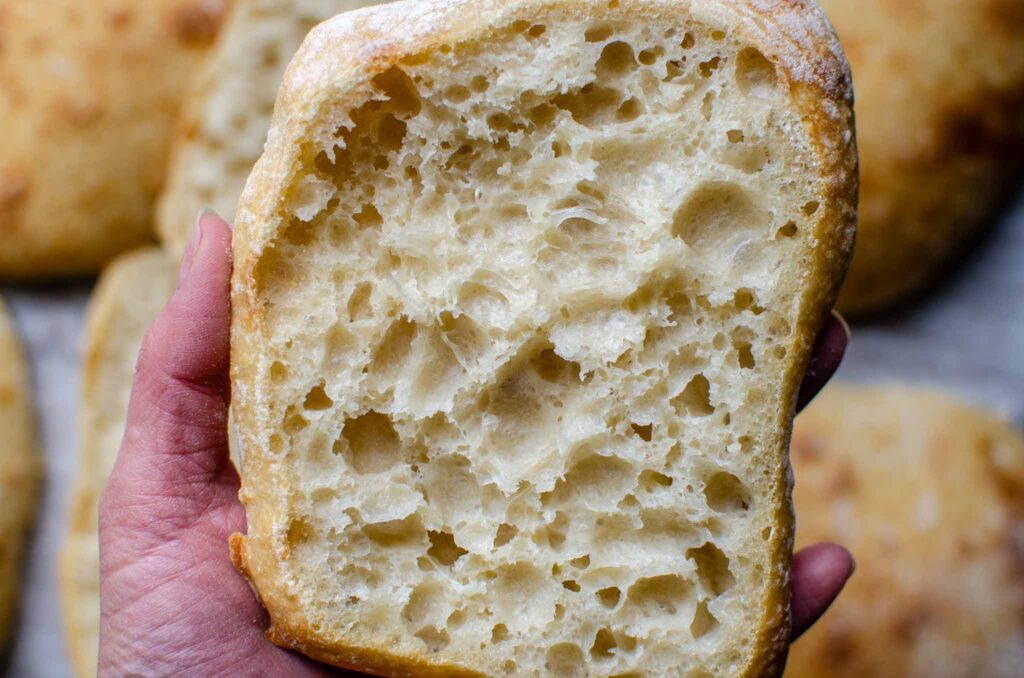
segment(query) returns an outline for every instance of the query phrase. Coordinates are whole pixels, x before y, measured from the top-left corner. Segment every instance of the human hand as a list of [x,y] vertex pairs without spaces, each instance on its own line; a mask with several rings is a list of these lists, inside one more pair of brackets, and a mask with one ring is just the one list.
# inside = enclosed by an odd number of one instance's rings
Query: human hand
[[[202,216],[182,263],[178,289],[148,332],[140,355],[120,454],[102,497],[100,509],[101,598],[100,675],[258,675],[327,676],[331,670],[275,646],[263,636],[268,620],[255,595],[231,563],[227,542],[231,533],[245,532],[246,518],[238,497],[239,477],[228,457],[227,425],[230,316],[229,284],[231,269],[230,226],[212,214]],[[793,638],[800,634],[827,609],[853,570],[852,560],[844,548],[821,544],[804,550],[794,556],[792,584]],[[814,358],[800,394],[801,407],[813,397],[837,368],[848,338],[844,325],[834,315],[819,339]]]

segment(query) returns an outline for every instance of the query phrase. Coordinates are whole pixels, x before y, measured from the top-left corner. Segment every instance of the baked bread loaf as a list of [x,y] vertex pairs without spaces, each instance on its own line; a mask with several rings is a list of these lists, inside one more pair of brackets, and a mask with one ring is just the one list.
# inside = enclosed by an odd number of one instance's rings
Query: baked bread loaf
[[266,149],[243,193],[234,237],[233,407],[240,440],[249,535],[232,539],[235,557],[270,611],[272,640],[318,659],[383,675],[778,675],[788,640],[788,577],[792,528],[786,452],[795,398],[814,338],[831,307],[853,243],[856,168],[849,83],[840,47],[816,3],[707,0],[427,0],[384,5],[344,14],[312,30],[286,74]]
[[183,253],[197,213],[208,206],[232,221],[247,177],[263,150],[277,93],[286,68],[307,33],[317,24],[344,11],[372,4],[380,0],[247,0],[237,4],[226,19],[215,47],[186,103],[174,148],[166,187],[158,204],[157,231],[165,246],[179,256]]
[[1024,513],[1024,437],[994,416],[959,403],[942,394],[894,385],[871,388],[833,385],[797,418],[791,455],[797,480],[794,498],[798,520],[797,546],[832,540],[849,547],[857,560],[857,571],[827,615],[793,646],[787,673],[788,678],[887,676],[893,678],[1009,678],[1019,676],[1024,662],[1024,565],[1020,550]]
[[99,577],[98,506],[100,494],[114,465],[124,432],[128,403],[137,358],[146,330],[174,291],[177,281],[176,265],[173,258],[156,248],[148,248],[121,256],[108,266],[94,291],[88,312],[82,381],[80,421],[80,457],[70,509],[68,531],[60,562],[61,589],[66,633],[73,666],[77,676],[84,678],[96,675],[99,629]]
[[1016,0],[820,0],[823,7],[834,24],[851,63],[857,97],[856,112],[861,165],[861,192],[857,245],[853,265],[840,296],[839,308],[850,315],[881,311],[913,294],[927,289],[990,218],[1009,188],[1020,186],[1024,159],[1024,2]]
[[24,361],[20,344],[2,302],[0,302],[0,430],[3,434],[3,455],[0,467],[0,495],[3,499],[4,509],[0,516],[0,655],[9,636],[20,590],[19,581],[26,536],[34,516],[40,466],[36,446],[35,429]]
[[95,272],[115,254],[138,246],[152,238],[153,209],[165,176],[170,140],[183,94],[214,37],[227,0],[0,0],[0,128],[3,132],[0,157],[0,278],[37,278]]

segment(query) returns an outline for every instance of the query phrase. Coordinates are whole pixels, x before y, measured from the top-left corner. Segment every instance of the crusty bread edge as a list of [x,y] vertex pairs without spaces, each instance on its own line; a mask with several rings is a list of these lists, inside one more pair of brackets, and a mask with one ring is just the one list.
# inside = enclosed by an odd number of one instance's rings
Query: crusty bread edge
[[[788,448],[798,392],[816,338],[833,305],[852,256],[857,204],[857,165],[853,124],[853,97],[848,65],[829,22],[815,2],[804,0],[620,0],[618,10],[663,17],[675,9],[689,9],[695,19],[735,24],[738,34],[776,63],[789,85],[794,107],[801,113],[823,199],[805,268],[808,272],[790,345],[791,367],[782,379],[782,407],[773,428],[777,447],[765,453],[777,459],[773,497],[778,508],[769,548],[771,557],[763,591],[764,612],[749,664],[741,675],[751,678],[782,675],[789,643],[789,572],[794,533]],[[259,344],[265,313],[256,294],[256,265],[277,234],[286,197],[274,194],[274,186],[288,185],[301,169],[300,149],[289,146],[289,140],[308,136],[328,95],[344,108],[353,107],[367,92],[370,79],[399,61],[403,56],[468,36],[511,12],[560,11],[569,14],[604,7],[565,0],[524,0],[510,5],[496,0],[444,2],[421,0],[416,11],[405,3],[354,11],[324,24],[310,34],[289,69],[280,93],[266,152],[252,172],[241,202],[234,238],[235,269],[233,279],[232,376],[242,449],[255,449],[258,403],[265,395],[246,392],[247,376],[260,369]],[[259,592],[273,622],[267,636],[276,643],[329,663],[389,675],[477,675],[460,666],[440,666],[370,648],[324,646],[287,594],[265,585]],[[244,536],[231,540],[235,562],[254,586],[277,579],[280,573],[273,557],[253,557]],[[275,519],[272,499],[247,493],[243,476],[242,500],[249,520],[267,528]],[[246,471],[254,476],[267,471],[262,461],[249,452]],[[257,548],[262,553],[275,553],[274,544],[264,543]],[[380,30],[379,17],[385,18],[389,31]]]

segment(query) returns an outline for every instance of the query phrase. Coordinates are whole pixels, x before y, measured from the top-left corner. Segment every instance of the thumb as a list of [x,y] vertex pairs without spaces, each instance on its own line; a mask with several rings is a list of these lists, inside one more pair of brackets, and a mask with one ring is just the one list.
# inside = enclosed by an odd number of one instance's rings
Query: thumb
[[[230,395],[228,374],[230,322],[231,231],[227,223],[212,213],[202,214],[181,267],[178,289],[147,332],[138,361],[129,407],[124,440],[104,498],[117,509],[130,509],[137,519],[146,523],[174,516],[189,521],[191,503],[200,511],[211,505],[211,491],[233,497],[239,481],[228,457],[227,414]],[[151,515],[165,509],[169,516]],[[159,502],[153,499],[175,500]]]

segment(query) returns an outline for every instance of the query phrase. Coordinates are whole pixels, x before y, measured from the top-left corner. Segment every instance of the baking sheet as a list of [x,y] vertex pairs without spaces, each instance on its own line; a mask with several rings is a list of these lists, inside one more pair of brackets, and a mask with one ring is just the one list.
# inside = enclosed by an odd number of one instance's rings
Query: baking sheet
[[[864,382],[903,380],[944,388],[997,411],[1024,428],[1024,192],[1005,217],[991,231],[982,245],[929,296],[896,318],[855,326],[853,340],[839,376],[845,380]],[[57,287],[3,289],[26,344],[39,415],[41,442],[46,461],[47,476],[38,524],[25,576],[21,620],[8,668],[8,676],[62,678],[70,675],[62,632],[56,574],[56,560],[63,531],[77,451],[77,410],[82,327],[89,283]]]

